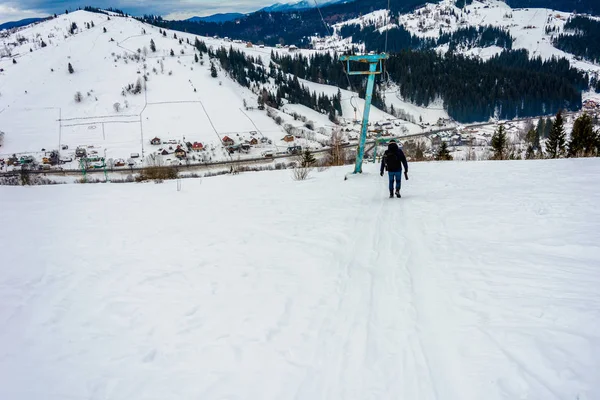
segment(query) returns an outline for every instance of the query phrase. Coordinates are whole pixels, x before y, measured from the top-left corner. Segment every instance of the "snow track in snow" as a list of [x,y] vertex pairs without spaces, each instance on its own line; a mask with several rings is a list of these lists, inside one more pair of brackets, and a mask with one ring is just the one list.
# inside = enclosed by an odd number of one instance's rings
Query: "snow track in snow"
[[413,399],[434,400],[595,399],[599,397],[600,323],[600,252],[596,233],[600,230],[599,191],[600,163],[596,159],[550,161],[413,163],[400,200],[387,198],[387,177],[379,178],[377,166],[366,164],[364,174],[342,181],[350,167],[333,168],[302,182],[292,181],[289,171],[252,173],[199,180],[183,180],[183,191],[177,192],[175,182],[152,184],[65,185],[29,188],[0,187],[4,203],[0,217],[7,229],[0,230],[0,398],[155,400],[191,398],[274,399]]

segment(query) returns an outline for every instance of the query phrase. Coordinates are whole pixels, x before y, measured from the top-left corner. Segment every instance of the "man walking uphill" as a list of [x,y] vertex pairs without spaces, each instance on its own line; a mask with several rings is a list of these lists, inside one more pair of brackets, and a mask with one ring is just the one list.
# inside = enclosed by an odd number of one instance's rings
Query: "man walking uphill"
[[406,179],[408,180],[408,169],[407,160],[403,152],[396,143],[392,138],[382,158],[380,171],[380,175],[383,176],[384,168],[387,168],[389,179],[389,188],[390,198],[393,198],[394,194],[394,180],[396,183],[395,195],[399,198],[401,197],[400,190],[401,186],[402,166],[404,166],[404,174]]

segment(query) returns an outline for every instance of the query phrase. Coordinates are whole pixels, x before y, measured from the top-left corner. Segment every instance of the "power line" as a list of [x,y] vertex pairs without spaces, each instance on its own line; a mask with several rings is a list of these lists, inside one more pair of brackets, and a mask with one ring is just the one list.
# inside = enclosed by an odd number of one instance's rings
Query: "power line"
[[[323,15],[321,11],[318,3],[317,0],[314,0],[315,6],[326,29],[329,36],[333,38],[333,35],[332,35],[328,25],[325,21]],[[344,72],[348,82],[350,88],[353,93],[354,89],[350,79],[347,71],[344,65],[343,61],[340,60],[341,65],[342,63],[342,68]]]

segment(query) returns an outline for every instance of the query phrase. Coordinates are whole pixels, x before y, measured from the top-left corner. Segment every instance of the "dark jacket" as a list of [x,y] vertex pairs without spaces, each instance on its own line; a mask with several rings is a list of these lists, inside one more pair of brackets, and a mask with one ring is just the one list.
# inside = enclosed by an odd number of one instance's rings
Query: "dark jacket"
[[[404,171],[408,172],[408,167],[407,160],[403,152],[396,143],[390,143],[382,158],[380,172],[383,173],[385,168],[389,172],[401,172],[404,165]],[[396,155],[395,159],[398,160],[394,163],[388,163],[388,154],[394,154]]]

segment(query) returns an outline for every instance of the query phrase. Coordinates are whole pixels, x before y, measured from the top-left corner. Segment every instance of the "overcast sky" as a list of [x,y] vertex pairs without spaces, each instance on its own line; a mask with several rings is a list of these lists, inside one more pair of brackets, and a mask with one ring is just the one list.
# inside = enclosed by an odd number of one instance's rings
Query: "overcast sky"
[[69,0],[0,0],[0,23],[34,17],[42,17],[56,13],[64,13],[65,9],[74,9],[88,5],[102,8],[113,7],[118,8],[132,15],[157,14],[167,18],[177,19],[195,16],[204,16],[217,13],[236,12],[246,13],[277,2],[292,2],[285,0],[156,0],[86,0],[82,1]]

